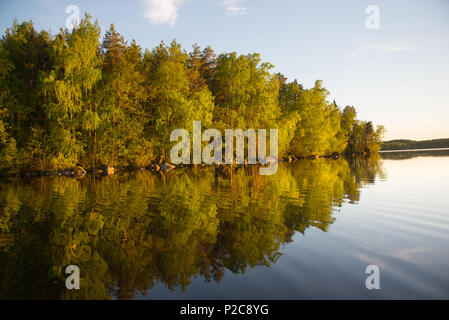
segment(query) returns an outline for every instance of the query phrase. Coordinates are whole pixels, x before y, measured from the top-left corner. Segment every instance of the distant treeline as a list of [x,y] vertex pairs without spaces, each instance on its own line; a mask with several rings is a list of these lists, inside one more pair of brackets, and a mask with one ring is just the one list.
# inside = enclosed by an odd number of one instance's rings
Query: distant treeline
[[357,120],[355,108],[348,105],[343,109],[327,100],[328,93],[319,79],[313,88],[306,89],[296,81],[290,82],[281,74],[271,74],[272,64],[261,61],[259,53],[238,56],[235,52],[216,55],[209,46],[203,50],[195,44],[191,52],[185,51],[175,40],[169,45],[162,43],[153,49],[143,51],[133,40],[129,45],[112,25],[101,42],[98,22],[93,23],[87,14],[73,31],[61,30],[55,37],[44,31],[37,32],[31,22],[15,23],[5,33],[0,42],[0,171],[12,172],[70,167],[76,164],[86,167],[95,167],[105,163],[114,166],[145,166],[154,160],[167,159],[172,145],[169,138],[171,131],[177,128],[191,129],[194,120],[202,121],[203,128],[216,128],[222,131],[226,128],[279,129],[279,156],[329,155],[335,152],[364,153],[377,152],[380,148],[384,127],[375,128],[371,122]]
[[419,149],[442,148],[449,148],[449,138],[445,139],[438,139],[419,141],[400,139],[396,140],[386,141],[383,143],[382,150],[402,150]]

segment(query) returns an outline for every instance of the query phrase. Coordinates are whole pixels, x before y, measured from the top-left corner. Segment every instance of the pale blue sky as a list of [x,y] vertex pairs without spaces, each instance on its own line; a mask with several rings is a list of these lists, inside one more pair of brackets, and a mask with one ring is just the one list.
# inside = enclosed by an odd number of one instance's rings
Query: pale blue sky
[[[217,53],[235,51],[242,54],[257,52],[261,53],[262,59],[275,65],[275,70],[283,73],[291,80],[296,78],[307,87],[311,87],[316,79],[321,79],[340,106],[353,105],[357,108],[359,119],[367,119],[386,126],[388,139],[400,138],[427,139],[444,137],[449,139],[449,0],[343,0],[339,1],[329,0],[300,1],[296,0],[167,0],[109,1],[66,0],[0,0],[0,31],[2,35],[16,17],[19,21],[32,20],[38,28],[50,29],[54,35],[66,23],[66,6],[73,4],[80,8],[81,14],[87,12],[99,21],[103,33],[112,21],[128,41],[134,39],[144,48],[153,48],[162,40],[169,42],[175,37],[188,51],[196,41],[202,48],[210,44]],[[377,5],[380,10],[380,29],[368,30],[364,24],[368,16],[365,12],[367,5]]]

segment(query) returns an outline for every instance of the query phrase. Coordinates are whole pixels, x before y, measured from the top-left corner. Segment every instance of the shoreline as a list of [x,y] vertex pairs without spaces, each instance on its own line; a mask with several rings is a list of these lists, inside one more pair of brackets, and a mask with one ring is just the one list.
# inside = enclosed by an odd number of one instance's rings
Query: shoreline
[[401,152],[405,152],[422,151],[438,151],[449,150],[449,147],[444,147],[446,148],[435,148],[417,149],[410,149],[392,150],[382,150],[378,152],[380,153],[388,153]]
[[[147,166],[135,167],[115,167],[104,165],[97,168],[84,168],[80,166],[75,166],[71,168],[63,169],[53,169],[30,171],[8,174],[0,174],[0,179],[13,178],[24,178],[47,177],[59,177],[57,176],[76,178],[81,179],[87,175],[104,176],[111,176],[117,173],[139,171],[149,171],[155,173],[159,173],[163,174],[175,169],[205,167],[213,166],[217,170],[222,171],[234,168],[253,166],[267,166],[261,163],[251,164],[247,164],[245,159],[245,164],[217,164],[207,165],[203,163],[201,164],[183,164],[175,165],[168,162],[154,163]],[[276,162],[291,163],[303,160],[307,160],[328,159],[337,160],[341,158],[347,158],[364,157],[369,158],[369,154],[345,154],[333,153],[332,155],[320,156],[310,155],[312,156],[289,156],[281,158]]]

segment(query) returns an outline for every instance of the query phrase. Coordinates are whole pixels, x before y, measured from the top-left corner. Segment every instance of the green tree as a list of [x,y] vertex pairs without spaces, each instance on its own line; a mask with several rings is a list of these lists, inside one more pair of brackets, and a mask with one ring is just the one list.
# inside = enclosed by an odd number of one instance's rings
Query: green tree
[[121,166],[135,166],[148,165],[152,156],[150,141],[145,136],[144,129],[147,119],[143,107],[146,96],[144,85],[143,65],[141,49],[134,41],[128,46],[112,24],[110,28],[105,35],[102,47],[102,53],[104,58],[102,79],[97,92],[98,99],[94,110],[98,123],[93,132],[89,132],[91,161],[94,166],[100,163]]
[[300,113],[301,109],[299,97],[300,97],[304,90],[301,84],[299,84],[296,79],[293,82],[287,83],[287,78],[281,74],[277,74],[276,76],[279,82],[279,106],[281,111],[281,115],[278,121],[280,130],[279,135],[279,156],[285,156],[292,153],[293,151],[291,143],[295,136],[297,128],[300,124],[301,117]]
[[[42,72],[48,71],[51,65],[49,58],[49,48],[51,41],[49,34],[45,31],[37,32],[31,22],[24,22],[20,24],[14,21],[13,26],[7,29],[0,43],[1,75],[0,109],[3,109],[2,116],[2,121],[8,137],[3,139],[4,150],[7,154],[5,159],[10,159],[2,165],[9,165],[11,170],[16,171],[33,165],[32,160],[44,157],[41,148],[45,130],[47,126],[43,103],[40,94],[40,76]],[[10,161],[15,158],[14,162]]]
[[301,119],[296,129],[295,135],[292,142],[292,150],[295,154],[303,156],[314,155],[324,155],[326,151],[330,149],[330,141],[334,135],[330,121],[330,111],[328,107],[327,98],[329,92],[322,86],[322,81],[317,80],[314,87],[308,90],[304,90],[299,96],[298,109]]
[[[146,53],[144,58],[146,77],[146,86],[148,94],[148,98],[146,102],[146,111],[149,117],[149,122],[147,126],[148,134],[154,138],[154,144],[158,155],[164,159],[168,158],[170,148],[170,135],[173,130],[179,128],[192,128],[193,120],[202,121],[205,126],[209,126],[211,123],[214,106],[212,95],[206,86],[204,86],[197,82],[198,75],[192,75],[193,70],[188,68],[189,56],[175,40],[167,47],[163,42],[150,53]],[[191,79],[194,83],[190,83]]]
[[276,124],[275,121],[280,116],[280,112],[278,102],[278,95],[279,85],[275,76],[271,75],[269,71],[273,66],[268,63],[262,63],[259,54],[253,54],[245,56],[238,56],[234,51],[233,53],[221,54],[218,58],[214,76],[212,83],[212,90],[215,97],[216,107],[214,117],[215,121],[223,127],[228,128],[239,128],[243,129],[250,128],[256,129],[261,128],[275,128]]
[[96,101],[94,91],[95,87],[101,78],[101,60],[98,53],[100,30],[98,23],[92,24],[88,15],[79,24],[71,33],[67,29],[61,31],[52,44],[50,51],[50,55],[53,66],[52,70],[44,75],[42,88],[45,99],[45,110],[49,127],[48,147],[55,167],[73,165],[80,161],[85,151],[86,142],[83,138],[85,135],[98,127],[99,120],[95,110]]

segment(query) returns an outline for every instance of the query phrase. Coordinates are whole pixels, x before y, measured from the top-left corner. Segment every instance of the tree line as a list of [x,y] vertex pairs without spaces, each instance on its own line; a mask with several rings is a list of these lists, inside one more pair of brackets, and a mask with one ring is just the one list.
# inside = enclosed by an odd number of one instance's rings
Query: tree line
[[441,148],[449,148],[449,139],[437,139],[418,141],[402,139],[395,140],[385,141],[382,146],[382,150],[401,150],[418,149]]
[[12,172],[66,168],[77,164],[86,167],[94,167],[104,164],[123,167],[145,166],[156,160],[168,158],[171,147],[170,132],[177,128],[191,128],[193,120],[202,121],[203,127],[222,129],[229,128],[277,128],[279,132],[279,156],[306,156],[348,152],[352,154],[377,152],[380,148],[384,130],[382,126],[374,127],[371,122],[357,120],[355,107],[348,106],[343,109],[327,100],[329,93],[319,79],[313,88],[306,89],[296,81],[288,82],[284,75],[272,73],[272,64],[262,61],[259,54],[239,55],[235,52],[216,55],[210,46],[204,49],[195,44],[191,52],[187,52],[174,40],[168,45],[162,42],[152,50],[144,50],[134,41],[127,43],[112,24],[102,40],[100,26],[86,15],[73,30],[62,29],[54,37],[46,31],[36,31],[32,22],[13,23],[12,27],[7,29],[0,43],[0,172]]

